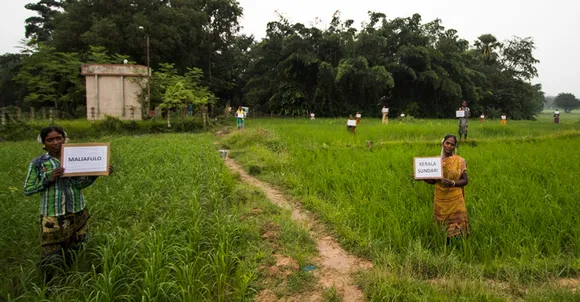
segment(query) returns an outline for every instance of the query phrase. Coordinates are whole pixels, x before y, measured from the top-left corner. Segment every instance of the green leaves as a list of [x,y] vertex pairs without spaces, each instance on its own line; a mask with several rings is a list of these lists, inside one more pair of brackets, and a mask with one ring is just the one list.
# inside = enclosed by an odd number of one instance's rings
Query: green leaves
[[152,91],[159,96],[161,96],[162,101],[159,106],[166,109],[181,108],[189,104],[197,106],[211,104],[215,103],[215,95],[206,87],[201,85],[203,73],[200,69],[194,68],[188,68],[187,72],[183,75],[179,75],[173,64],[165,63],[161,63],[158,71],[153,72],[152,85]]
[[556,106],[563,108],[567,112],[573,111],[572,110],[580,107],[580,101],[576,98],[574,94],[568,93],[561,93],[555,98],[554,102]]
[[15,78],[17,82],[27,87],[30,93],[23,100],[36,105],[49,105],[54,106],[58,109],[69,109],[76,106],[76,102],[84,100],[85,88],[80,73],[81,61],[78,53],[68,53],[58,52],[52,47],[40,44],[36,52],[35,52],[25,59],[23,61],[21,70]]

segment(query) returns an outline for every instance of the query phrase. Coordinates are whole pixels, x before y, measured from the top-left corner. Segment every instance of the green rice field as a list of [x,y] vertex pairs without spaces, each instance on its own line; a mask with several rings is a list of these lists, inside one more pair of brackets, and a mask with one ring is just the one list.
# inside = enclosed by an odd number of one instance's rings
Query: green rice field
[[[91,218],[89,222],[91,237],[73,265],[46,284],[42,281],[38,268],[40,252],[39,229],[39,195],[24,198],[22,188],[29,161],[41,152],[41,145],[35,142],[10,142],[0,144],[2,165],[7,173],[0,174],[0,215],[2,222],[0,233],[0,301],[251,301],[260,287],[258,266],[271,262],[272,247],[261,239],[264,224],[276,224],[283,232],[279,239],[287,254],[299,259],[307,259],[314,249],[306,232],[296,227],[274,206],[265,201],[262,194],[241,185],[225,166],[208,135],[168,134],[101,139],[111,142],[112,164],[116,171],[109,177],[101,177],[90,187],[84,190]],[[264,210],[258,217],[252,214],[256,207]]]
[[[381,302],[391,285],[377,281],[385,270],[417,280],[464,278],[468,280],[493,280],[515,284],[534,284],[534,288],[541,288],[559,278],[577,278],[580,273],[580,208],[578,201],[580,172],[580,115],[570,114],[563,116],[559,125],[553,124],[550,113],[544,113],[535,121],[510,121],[504,126],[497,120],[488,120],[481,124],[477,118],[470,121],[468,141],[459,143],[458,154],[466,159],[470,181],[465,192],[472,236],[452,246],[445,246],[445,239],[435,226],[433,219],[433,187],[412,179],[412,159],[416,156],[438,156],[441,151],[441,138],[448,133],[457,134],[457,120],[410,120],[391,119],[389,125],[381,125],[379,119],[363,119],[354,136],[346,131],[346,119],[318,119],[314,121],[302,119],[247,121],[247,128],[223,139],[223,145],[233,150],[231,156],[243,163],[248,171],[282,187],[330,224],[344,245],[354,252],[372,259],[381,272],[365,281],[368,297]],[[373,148],[367,148],[367,141],[373,141]]]
[[[467,160],[469,179],[466,195],[471,237],[447,246],[433,219],[433,187],[412,179],[412,158],[418,156],[436,156],[440,154],[442,136],[457,132],[457,120],[391,119],[387,126],[377,118],[363,118],[354,136],[346,131],[346,119],[247,119],[245,129],[217,137],[207,134],[174,134],[106,136],[89,140],[110,142],[114,175],[100,178],[84,191],[90,213],[90,238],[74,264],[62,271],[49,284],[42,282],[39,270],[39,195],[24,198],[22,188],[29,161],[41,153],[41,146],[34,141],[0,142],[1,164],[6,173],[0,173],[0,301],[253,301],[260,290],[269,286],[281,297],[312,288],[312,277],[300,271],[292,275],[287,283],[279,281],[266,285],[261,267],[272,264],[274,250],[298,260],[300,266],[306,266],[317,253],[307,231],[291,222],[290,214],[267,202],[263,194],[244,184],[226,168],[216,149],[229,148],[231,156],[251,174],[280,188],[325,222],[344,248],[373,262],[374,269],[357,274],[356,279],[369,301],[513,301],[580,300],[580,294],[569,287],[580,277],[580,189],[577,182],[580,177],[580,114],[563,114],[559,126],[552,123],[550,112],[545,112],[535,121],[510,121],[504,126],[497,120],[470,119],[469,140],[459,143],[458,154]],[[274,225],[280,235],[276,244],[262,239],[262,233]],[[337,301],[337,296],[328,294],[325,301]]]

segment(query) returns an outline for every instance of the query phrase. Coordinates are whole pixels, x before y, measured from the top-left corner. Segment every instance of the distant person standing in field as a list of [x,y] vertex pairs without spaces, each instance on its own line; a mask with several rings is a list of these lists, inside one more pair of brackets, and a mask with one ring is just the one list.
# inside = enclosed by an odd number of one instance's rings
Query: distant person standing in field
[[[30,164],[24,186],[24,195],[29,196],[37,193],[41,194],[40,212],[41,218],[41,267],[47,279],[52,279],[53,272],[50,267],[63,262],[70,264],[74,259],[74,252],[81,247],[88,234],[88,227],[89,213],[85,207],[86,203],[81,190],[93,184],[97,178],[96,176],[62,177],[65,171],[60,165],[61,147],[66,142],[66,133],[61,127],[47,127],[41,130],[38,140],[44,145],[45,154],[33,159]],[[112,167],[109,165],[109,173],[112,173]]]
[[360,123],[360,121],[362,116],[359,111],[358,113],[357,111],[355,118],[356,116],[356,124],[359,125]]
[[485,115],[482,113],[480,116],[480,123],[486,122],[485,121]]
[[559,121],[560,113],[558,109],[555,110],[557,111],[555,111],[553,116],[554,118],[554,122],[555,124],[559,124]]
[[351,133],[355,134],[357,122],[356,121],[351,114],[348,119],[347,122],[347,132],[351,132]]
[[388,124],[388,115],[389,109],[385,106],[384,105],[381,111],[382,115],[382,124]]
[[467,167],[465,159],[456,154],[457,137],[450,134],[445,136],[442,142],[442,150],[441,154],[443,173],[443,179],[438,180],[430,179],[424,180],[426,183],[435,185],[434,202],[434,217],[437,223],[443,227],[447,235],[447,244],[452,239],[469,235],[469,227],[464,188],[468,183]]
[[310,118],[311,120],[315,120],[315,113],[311,112],[313,113],[310,113]]
[[465,139],[467,139],[468,131],[468,119],[470,116],[470,109],[471,108],[467,107],[467,102],[463,100],[462,106],[459,110],[465,112],[464,117],[460,117],[459,120],[459,139],[461,139],[462,135],[463,135]]
[[501,118],[501,123],[502,125],[506,125],[507,123],[507,115],[504,113],[502,113]]
[[241,129],[245,127],[244,122],[245,113],[242,108],[243,107],[239,106],[237,111],[236,113],[237,129]]

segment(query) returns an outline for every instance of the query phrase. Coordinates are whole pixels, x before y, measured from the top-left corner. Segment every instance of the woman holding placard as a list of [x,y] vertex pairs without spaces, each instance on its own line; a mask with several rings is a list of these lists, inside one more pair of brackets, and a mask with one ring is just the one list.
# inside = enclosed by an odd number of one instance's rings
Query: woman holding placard
[[[41,194],[40,212],[41,216],[41,268],[47,273],[47,278],[51,278],[52,273],[47,270],[56,261],[60,262],[63,258],[69,264],[74,258],[70,253],[80,248],[88,233],[88,223],[89,215],[83,195],[81,190],[93,184],[98,176],[63,177],[65,170],[61,165],[61,146],[66,142],[66,133],[61,127],[48,127],[41,130],[37,140],[44,145],[45,154],[33,159],[30,164],[24,186],[24,195],[29,196],[37,193]],[[109,166],[108,172],[112,174],[112,167]]]
[[351,113],[347,121],[347,132],[350,132],[354,134],[356,129],[357,123],[355,119],[353,117]]
[[556,111],[555,111],[553,116],[554,118],[554,122],[555,124],[559,124],[560,114],[559,110],[557,108]]
[[382,124],[388,124],[388,117],[389,109],[385,106],[384,105],[381,111],[382,115]]
[[236,113],[237,129],[245,128],[244,127],[244,119],[245,115],[243,110],[241,106],[239,106],[237,111]]
[[506,125],[507,121],[507,115],[504,113],[502,113],[501,118],[501,125]]
[[442,151],[441,156],[442,162],[443,178],[438,180],[428,179],[424,181],[435,186],[434,201],[434,217],[437,222],[444,227],[447,235],[447,243],[450,239],[469,235],[469,227],[464,188],[468,183],[467,167],[466,162],[463,158],[455,154],[457,142],[457,138],[450,134],[445,136],[442,142]]
[[356,118],[356,125],[358,126],[360,123],[360,119],[361,121],[362,115],[359,113],[361,112],[357,112],[355,116]]
[[459,124],[458,122],[459,129],[458,131],[460,140],[462,138],[462,134],[467,140],[468,130],[468,120],[470,116],[470,109],[471,108],[467,107],[467,102],[463,100],[462,107],[457,111],[462,115],[457,117],[459,117]]

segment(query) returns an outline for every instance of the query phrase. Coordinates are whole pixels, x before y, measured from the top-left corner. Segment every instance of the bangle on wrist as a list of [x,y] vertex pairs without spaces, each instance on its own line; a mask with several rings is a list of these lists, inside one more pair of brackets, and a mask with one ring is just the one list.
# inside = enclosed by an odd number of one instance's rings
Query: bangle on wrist
[[454,182],[456,181],[452,180],[452,187],[454,187],[456,183]]

